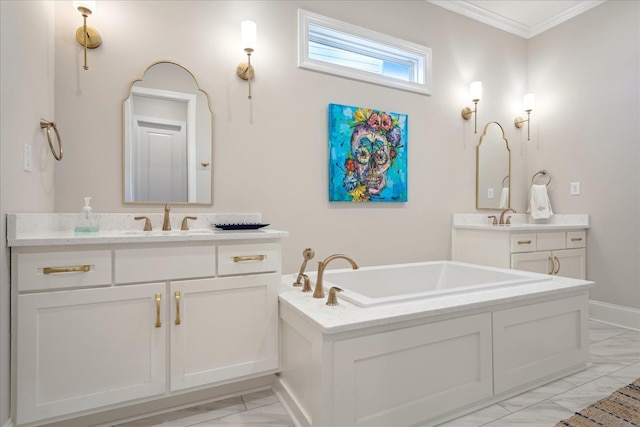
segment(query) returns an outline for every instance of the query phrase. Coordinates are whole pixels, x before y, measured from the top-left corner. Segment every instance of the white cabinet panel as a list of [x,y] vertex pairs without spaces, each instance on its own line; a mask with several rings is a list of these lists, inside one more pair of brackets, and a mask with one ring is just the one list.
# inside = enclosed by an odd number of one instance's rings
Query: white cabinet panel
[[21,253],[17,254],[17,273],[16,278],[19,291],[52,290],[59,289],[107,285],[111,285],[111,250],[92,250],[88,251],[72,251]]
[[[170,283],[170,290],[172,318],[171,323],[171,390],[177,390],[278,369],[278,334],[277,291],[280,276],[275,274],[265,274],[252,276],[193,280]],[[180,323],[176,325],[179,312]]]
[[582,296],[499,311],[493,313],[494,388],[496,395],[522,385],[537,381],[560,371],[564,368],[570,368],[588,360],[588,300],[586,295]]
[[181,246],[129,248],[117,249],[115,253],[115,283],[128,283],[152,281],[180,279],[195,277],[206,277],[215,275],[215,261],[216,247],[205,245],[197,246]]
[[424,420],[427,413],[431,418],[492,395],[491,313],[483,313],[478,315],[365,336],[335,342],[334,377],[334,402],[335,414],[334,425],[405,425]]
[[[165,311],[163,307],[165,292],[164,283],[132,286],[18,295],[17,360],[17,423],[24,423],[163,393],[165,388]],[[156,327],[158,319],[161,327]]]

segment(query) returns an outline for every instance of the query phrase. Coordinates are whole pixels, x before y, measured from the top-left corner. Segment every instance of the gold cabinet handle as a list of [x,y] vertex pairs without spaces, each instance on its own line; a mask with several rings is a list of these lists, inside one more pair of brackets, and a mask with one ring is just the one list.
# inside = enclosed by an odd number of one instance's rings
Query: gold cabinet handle
[[156,320],[155,327],[160,329],[161,325],[160,315],[161,311],[161,293],[157,293],[155,294],[156,304]]
[[574,242],[582,241],[583,239],[580,237],[576,238],[571,238],[571,241]]
[[517,241],[518,246],[519,245],[530,244],[533,242],[530,240],[521,240]]
[[557,256],[554,256],[554,258],[557,263],[557,268],[554,272],[554,273],[552,274],[557,275],[560,269],[560,262]]
[[549,264],[550,262],[551,267],[550,271],[548,273],[549,275],[553,275],[554,274],[554,270],[555,266],[553,258],[550,255],[548,258]]
[[266,255],[257,255],[255,256],[235,256],[233,257],[233,261],[237,263],[240,262],[258,261],[262,261],[266,259]]
[[175,295],[176,307],[176,314],[175,325],[179,325],[181,324],[180,315],[180,299],[181,295],[179,291],[176,291],[174,295]]
[[209,162],[201,162],[201,166],[206,167],[210,166],[209,165]]
[[52,274],[60,273],[77,272],[86,272],[90,271],[90,265],[81,265],[83,266],[67,267],[60,268],[50,267],[46,267],[42,270],[45,275]]

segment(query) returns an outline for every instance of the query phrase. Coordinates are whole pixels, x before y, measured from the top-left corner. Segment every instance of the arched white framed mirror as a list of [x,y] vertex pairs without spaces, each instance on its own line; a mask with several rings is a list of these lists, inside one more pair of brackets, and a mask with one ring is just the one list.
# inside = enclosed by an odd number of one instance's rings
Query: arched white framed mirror
[[490,122],[485,125],[483,133],[476,148],[476,209],[504,209],[510,207],[510,182],[511,176],[510,165],[510,149],[502,127],[498,122]]
[[123,203],[160,204],[166,203],[212,205],[212,123],[213,117],[207,93],[201,89],[194,75],[182,65],[169,61],[157,61],[148,66],[139,77],[131,82],[127,98],[123,102]]

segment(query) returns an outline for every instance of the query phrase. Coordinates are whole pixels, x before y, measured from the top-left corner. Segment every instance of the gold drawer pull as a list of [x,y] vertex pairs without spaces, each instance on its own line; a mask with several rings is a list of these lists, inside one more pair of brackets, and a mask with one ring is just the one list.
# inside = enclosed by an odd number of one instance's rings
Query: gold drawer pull
[[161,325],[160,315],[161,305],[161,293],[157,293],[155,294],[156,304],[156,320],[155,327],[160,329]]
[[45,275],[58,273],[79,272],[86,272],[90,271],[90,265],[81,265],[83,266],[67,267],[62,268],[48,267],[43,268],[43,272]]
[[180,292],[176,291],[178,292],[175,292],[176,310],[176,314],[175,325],[179,325],[181,324],[180,315]]
[[570,239],[572,240],[570,241],[575,242],[581,241],[584,240],[580,237],[575,237]]
[[233,261],[237,263],[240,262],[257,261],[261,261],[265,260],[266,256],[267,255],[257,255],[255,256],[235,256],[233,257]]
[[550,255],[548,258],[549,264],[550,262],[551,269],[548,273],[549,275],[553,275],[554,273],[555,265],[552,257]]
[[517,241],[517,244],[520,245],[526,244],[530,244],[533,242],[530,240],[521,240]]
[[560,269],[560,261],[558,257],[554,256],[554,258],[557,263],[557,269],[552,273],[555,275],[557,275],[559,273]]

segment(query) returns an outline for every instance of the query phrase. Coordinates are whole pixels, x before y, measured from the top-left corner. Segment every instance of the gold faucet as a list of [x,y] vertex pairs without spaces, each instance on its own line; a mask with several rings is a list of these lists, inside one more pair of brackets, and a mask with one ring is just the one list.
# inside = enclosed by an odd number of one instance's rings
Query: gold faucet
[[181,226],[181,230],[189,230],[188,224],[188,220],[197,220],[197,217],[193,216],[185,216],[182,221]]
[[517,213],[516,209],[508,208],[502,211],[499,218],[499,224],[503,225],[507,225],[511,223],[510,218],[512,217],[508,216],[505,221],[504,215],[508,212],[510,211],[514,213]]
[[303,252],[303,262],[301,266],[300,270],[295,282],[293,284],[294,287],[297,287],[302,286],[302,281],[307,262],[313,258],[315,254],[314,250],[310,248],[306,248]]
[[314,298],[324,298],[325,294],[323,288],[323,274],[326,267],[328,263],[335,259],[339,259],[339,258],[347,260],[351,265],[354,270],[359,268],[357,264],[352,259],[345,255],[341,254],[335,254],[328,257],[323,261],[318,263],[317,279],[313,295]]
[[170,207],[169,203],[166,203],[164,209],[164,216],[162,229],[163,231],[167,231],[171,230],[170,218],[170,214],[169,213],[171,208]]
[[337,287],[331,287],[329,291],[329,296],[327,300],[326,305],[330,306],[334,306],[338,305],[338,301],[337,297],[336,292],[340,292],[344,291],[341,288]]

